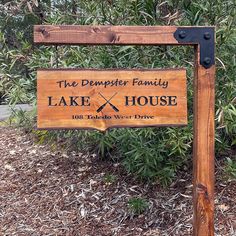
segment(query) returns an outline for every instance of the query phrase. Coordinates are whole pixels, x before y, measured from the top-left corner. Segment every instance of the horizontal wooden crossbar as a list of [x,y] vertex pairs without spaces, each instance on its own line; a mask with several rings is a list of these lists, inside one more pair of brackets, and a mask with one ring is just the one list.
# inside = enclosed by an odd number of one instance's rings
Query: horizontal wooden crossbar
[[173,35],[177,28],[173,26],[164,27],[160,26],[152,26],[148,27],[144,26],[94,26],[62,25],[57,26],[49,25],[36,25],[34,28],[34,42],[42,44],[71,44],[78,45],[82,44],[95,45],[126,45],[165,44],[178,44],[177,40],[175,39]]
[[[82,45],[148,45],[192,45],[197,43],[195,42],[178,42],[174,36],[174,34],[179,27],[173,26],[98,26],[64,25],[34,25],[34,42],[40,44],[59,44]],[[204,28],[202,27],[194,27],[183,27],[187,29],[190,28]]]
[[206,69],[211,67],[214,63],[214,27],[197,27],[187,26],[183,27],[169,26],[102,26],[68,25],[36,25],[34,28],[34,42],[39,44],[52,45],[200,45],[200,64],[204,66]]

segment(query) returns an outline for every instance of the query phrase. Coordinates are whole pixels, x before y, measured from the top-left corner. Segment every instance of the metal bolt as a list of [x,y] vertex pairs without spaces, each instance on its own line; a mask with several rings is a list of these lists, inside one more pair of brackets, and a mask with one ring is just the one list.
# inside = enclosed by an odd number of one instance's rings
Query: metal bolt
[[211,62],[211,58],[207,57],[205,57],[203,62],[205,65],[209,65]]
[[186,37],[186,32],[182,30],[182,31],[179,32],[179,37],[182,39]]
[[204,33],[204,39],[209,40],[211,38],[211,34],[209,32],[205,32],[207,33]]

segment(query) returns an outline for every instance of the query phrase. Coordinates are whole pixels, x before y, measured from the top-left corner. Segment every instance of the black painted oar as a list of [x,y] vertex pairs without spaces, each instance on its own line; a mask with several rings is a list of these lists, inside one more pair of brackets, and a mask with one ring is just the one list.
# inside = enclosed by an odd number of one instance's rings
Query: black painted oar
[[110,100],[117,94],[117,92],[108,100],[100,93],[99,93],[101,97],[103,97],[106,101],[103,105],[98,108],[97,111],[98,112],[102,111],[107,104],[109,104],[113,109],[114,110],[117,112],[119,112],[119,110],[116,106],[111,103],[110,104]]

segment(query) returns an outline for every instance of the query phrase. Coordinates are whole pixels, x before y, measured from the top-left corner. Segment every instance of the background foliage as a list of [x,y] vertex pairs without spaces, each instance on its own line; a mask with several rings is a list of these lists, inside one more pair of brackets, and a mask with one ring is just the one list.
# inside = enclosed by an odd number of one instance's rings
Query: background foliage
[[176,47],[164,46],[160,47],[136,46],[82,46],[78,47],[72,46],[34,46],[32,42],[33,24],[47,24],[118,25],[216,25],[216,61],[217,69],[216,98],[217,156],[228,156],[229,169],[235,167],[235,160],[232,154],[236,144],[236,86],[235,82],[236,74],[236,4],[234,0],[217,0],[213,1],[193,0],[176,1],[172,0],[165,1],[145,0],[93,0],[89,1],[81,0],[48,0],[44,1],[34,0],[19,0],[9,1],[3,0],[0,7],[0,95],[5,102],[13,106],[18,103],[28,103],[36,105],[36,69],[54,67],[89,68],[148,68],[187,67],[188,88],[189,125],[184,128],[156,128],[134,129],[114,129],[108,132],[102,133],[94,131],[36,131],[36,109],[29,113],[21,112],[15,112],[17,122],[29,132],[33,132],[38,138],[38,143],[47,141],[55,145],[55,140],[66,149],[76,149],[96,152],[103,158],[108,158],[114,161],[121,161],[128,172],[134,173],[145,179],[157,179],[166,184],[172,180],[178,168],[185,168],[185,164],[192,151],[192,102],[193,92],[192,88],[193,76],[193,49],[188,47]]

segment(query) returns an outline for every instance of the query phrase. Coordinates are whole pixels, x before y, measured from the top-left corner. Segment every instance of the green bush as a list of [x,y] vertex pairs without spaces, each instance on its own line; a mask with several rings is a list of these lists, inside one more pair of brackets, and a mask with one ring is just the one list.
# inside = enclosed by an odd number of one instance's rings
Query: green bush
[[226,177],[230,180],[234,179],[235,181],[236,177],[236,154],[234,157],[230,158],[228,158],[226,159],[225,172]]
[[128,206],[131,211],[134,215],[139,215],[143,213],[148,207],[149,205],[147,201],[148,200],[146,200],[142,198],[136,197],[137,198],[133,198],[129,199],[128,204]]
[[19,114],[20,123],[35,133],[39,142],[50,141],[61,145],[65,148],[76,148],[80,150],[96,152],[103,158],[110,158],[117,161],[122,161],[127,171],[135,174],[144,179],[157,179],[164,184],[169,183],[174,177],[177,170],[182,167],[192,152],[192,122],[193,116],[192,112],[193,94],[192,86],[193,82],[193,49],[189,47],[153,46],[53,46],[33,46],[32,41],[32,29],[34,24],[80,24],[93,25],[97,24],[128,25],[216,25],[216,64],[217,68],[216,89],[216,120],[217,132],[216,145],[217,154],[220,155],[236,145],[236,86],[235,82],[236,74],[236,10],[235,1],[231,0],[227,1],[219,0],[212,1],[194,0],[175,1],[171,0],[165,1],[143,0],[139,1],[115,0],[67,1],[63,0],[45,1],[27,1],[27,4],[21,5],[19,0],[14,1],[4,1],[0,5],[0,89],[0,93],[4,92],[4,97],[9,104],[26,103],[35,104],[36,96],[36,68],[58,67],[85,68],[147,68],[186,67],[188,82],[188,106],[189,126],[182,128],[114,129],[104,133],[93,131],[35,131],[35,117]]

